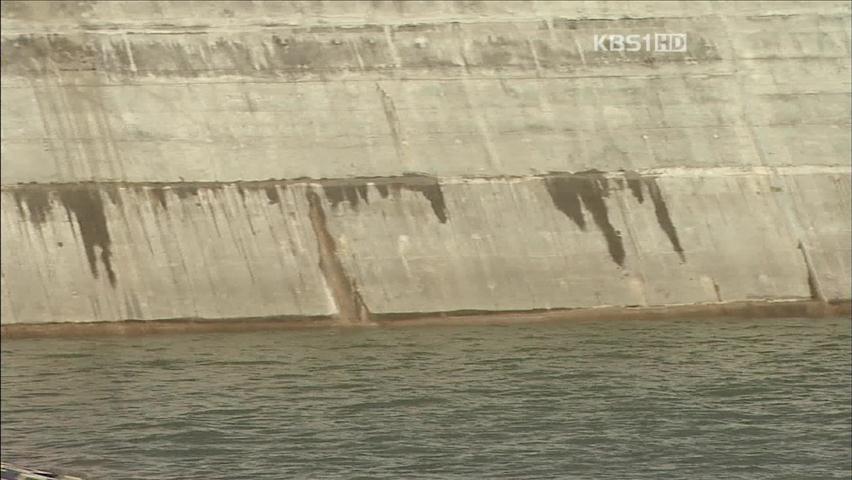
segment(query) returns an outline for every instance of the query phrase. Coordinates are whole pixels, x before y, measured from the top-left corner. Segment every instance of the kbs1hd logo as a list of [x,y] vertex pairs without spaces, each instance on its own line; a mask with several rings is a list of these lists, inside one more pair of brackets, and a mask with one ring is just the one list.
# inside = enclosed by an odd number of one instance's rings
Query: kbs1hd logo
[[672,53],[687,52],[687,38],[686,34],[680,33],[655,33],[653,34],[630,34],[626,35],[620,34],[614,34],[594,35],[594,51],[609,52],[637,52],[642,51],[651,52]]

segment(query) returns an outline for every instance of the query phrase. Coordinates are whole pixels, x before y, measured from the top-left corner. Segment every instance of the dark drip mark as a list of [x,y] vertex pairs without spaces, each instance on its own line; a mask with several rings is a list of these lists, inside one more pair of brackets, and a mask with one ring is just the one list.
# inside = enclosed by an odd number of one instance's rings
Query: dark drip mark
[[714,279],[713,284],[713,285],[715,292],[718,303],[719,302],[723,301],[722,300],[720,288],[718,284],[717,284]]
[[182,200],[190,196],[197,197],[198,193],[198,188],[194,186],[190,185],[179,185],[171,187],[173,191],[174,190],[178,197]]
[[389,193],[388,187],[387,185],[379,184],[375,184],[375,186],[379,193],[382,198],[385,199],[388,197]]
[[122,204],[121,196],[118,190],[118,187],[114,186],[106,186],[105,189],[111,203],[116,206],[121,206]]
[[368,187],[366,183],[362,184],[355,187],[359,196],[365,203],[369,203],[368,192]]
[[582,210],[579,197],[571,177],[563,176],[552,176],[545,179],[546,187],[555,206],[559,210],[569,218],[582,230],[586,230],[585,219]]
[[391,136],[394,142],[394,146],[399,159],[404,159],[404,154],[403,145],[400,133],[401,130],[399,117],[393,100],[381,87],[377,82],[376,87],[379,94],[388,125]]
[[[336,184],[334,185],[324,185],[323,190],[327,199],[332,203],[332,207],[336,207],[345,200],[348,202],[353,209],[357,209],[361,198],[368,202],[366,188],[366,184],[362,185],[354,184]],[[363,192],[361,189],[363,186]]]
[[245,200],[245,192],[241,185],[237,183],[236,187],[239,194],[243,201]]
[[595,223],[605,238],[610,256],[617,265],[623,266],[626,254],[624,248],[621,233],[614,228],[610,221],[606,204],[603,198],[608,196],[608,185],[607,180],[601,172],[591,171],[572,175],[550,176],[545,179],[547,189],[555,206],[575,223],[580,228],[585,231],[587,225],[579,201],[590,212]]
[[79,228],[90,269],[95,278],[99,277],[95,247],[99,247],[101,251],[100,258],[104,266],[111,286],[116,287],[116,276],[111,264],[111,241],[107,224],[101,195],[97,190],[84,188],[75,188],[59,190],[59,197],[69,215],[73,213]]
[[269,186],[263,187],[269,202],[269,204],[277,204],[281,201],[279,195],[276,185],[271,185],[273,186]]
[[441,223],[446,223],[448,219],[448,213],[441,186],[436,178],[428,176],[412,174],[381,181],[371,181],[358,179],[352,180],[329,182],[322,185],[325,196],[334,209],[343,202],[347,202],[352,209],[357,209],[361,201],[369,204],[369,183],[373,183],[383,199],[389,197],[391,193],[398,199],[400,190],[407,190],[419,193],[429,201],[435,215]]
[[591,213],[594,221],[603,234],[607,243],[608,250],[612,258],[619,266],[624,266],[625,252],[620,232],[615,229],[611,223],[608,214],[608,209],[604,200],[608,195],[608,188],[607,179],[600,173],[595,172],[577,175],[580,195],[586,209]]
[[167,201],[165,191],[162,187],[149,187],[149,192],[154,199],[156,199],[161,207],[165,210],[167,210]]
[[421,193],[430,203],[434,213],[441,223],[446,223],[448,219],[448,215],[444,197],[439,183],[434,178],[432,183],[415,183],[401,184],[402,188],[412,191]]
[[331,204],[334,209],[343,201],[345,196],[343,191],[343,187],[340,186],[324,185],[323,190],[326,198]]
[[644,177],[643,180],[653,203],[658,223],[669,239],[675,252],[677,252],[682,262],[685,262],[685,256],[684,251],[680,244],[678,236],[675,227],[672,222],[666,202],[664,200],[654,177]]
[[641,177],[638,173],[630,171],[626,171],[625,175],[627,182],[628,187],[631,191],[634,197],[641,205],[644,201],[644,197],[642,187],[642,181]]
[[44,224],[48,211],[51,207],[48,191],[38,188],[27,188],[25,189],[16,189],[13,194],[20,214],[24,216],[25,206],[29,220],[37,225]]

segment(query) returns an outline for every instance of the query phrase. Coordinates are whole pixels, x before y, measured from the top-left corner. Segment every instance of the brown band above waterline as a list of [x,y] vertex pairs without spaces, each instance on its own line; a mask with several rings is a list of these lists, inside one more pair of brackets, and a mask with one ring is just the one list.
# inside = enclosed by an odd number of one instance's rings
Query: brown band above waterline
[[606,307],[529,311],[465,311],[426,313],[374,314],[370,325],[343,323],[333,317],[268,317],[237,319],[178,319],[139,321],[75,323],[13,324],[0,326],[0,336],[5,340],[24,338],[61,337],[125,336],[178,333],[235,333],[240,332],[326,328],[349,328],[445,325],[484,325],[538,323],[577,320],[625,320],[728,318],[749,318],[794,317],[817,318],[852,315],[852,300],[829,303],[811,300],[793,300],[788,301],[760,301],[641,307]]

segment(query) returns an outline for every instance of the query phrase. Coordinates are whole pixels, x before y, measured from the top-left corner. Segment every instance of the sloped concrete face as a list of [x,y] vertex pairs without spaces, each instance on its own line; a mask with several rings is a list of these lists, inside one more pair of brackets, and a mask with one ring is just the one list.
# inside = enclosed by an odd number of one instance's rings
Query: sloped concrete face
[[[382,315],[464,311],[515,311],[612,306],[649,306],[808,299],[847,301],[852,297],[850,234],[850,5],[838,2],[2,2],[2,67],[2,324],[195,318],[308,317],[364,323]],[[684,53],[595,51],[595,34],[686,33],[689,46]]]
[[[755,300],[846,299],[849,288],[848,251],[849,228],[848,171],[789,169],[785,172],[706,170],[699,175],[565,174],[507,179],[473,179],[431,182],[423,178],[372,179],[312,182],[268,182],[216,185],[124,186],[26,185],[3,191],[4,322],[16,323],[135,319],[333,316],[356,295],[359,308],[376,315],[466,311],[514,311],[605,306],[649,306]],[[315,208],[322,212],[322,234],[313,222]],[[330,275],[323,263],[340,270]],[[822,215],[806,215],[811,210],[830,212]],[[346,318],[364,319],[354,310]]]

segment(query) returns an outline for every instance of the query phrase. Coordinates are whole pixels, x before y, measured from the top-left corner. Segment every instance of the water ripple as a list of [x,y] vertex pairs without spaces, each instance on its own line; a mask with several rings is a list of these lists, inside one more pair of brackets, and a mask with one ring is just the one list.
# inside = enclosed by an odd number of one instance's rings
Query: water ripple
[[243,478],[690,478],[849,478],[852,437],[850,319],[721,319],[689,321],[580,321],[556,324],[325,330],[90,339],[4,340],[2,352],[2,455],[5,460],[97,478]]

